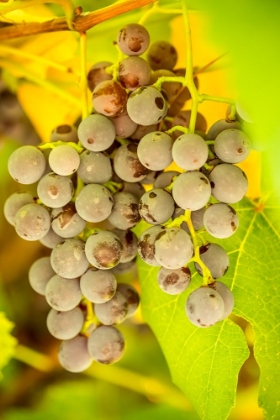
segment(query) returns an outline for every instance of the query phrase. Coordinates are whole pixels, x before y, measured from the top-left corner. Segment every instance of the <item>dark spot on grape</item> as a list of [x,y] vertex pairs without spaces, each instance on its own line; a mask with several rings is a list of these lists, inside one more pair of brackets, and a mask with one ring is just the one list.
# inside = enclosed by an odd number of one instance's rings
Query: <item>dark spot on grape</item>
[[141,50],[142,46],[142,44],[144,41],[143,37],[139,36],[137,37],[131,37],[128,42],[128,48],[133,52],[139,52]]
[[200,325],[201,324],[201,320],[199,319],[197,319],[197,321]]
[[145,236],[144,234],[143,240],[138,243],[138,247],[140,255],[146,260],[151,261],[154,259],[154,244],[150,242],[150,234],[146,234]]
[[153,63],[159,64],[161,62],[161,58],[156,56],[157,55],[152,55],[150,52],[148,55],[150,61],[155,62]]
[[56,128],[56,132],[59,134],[64,134],[68,133],[72,131],[71,126],[67,125],[61,125]]
[[128,229],[125,235],[125,238],[127,245],[132,245],[133,241],[133,233],[129,230]]
[[137,293],[130,289],[127,289],[127,296],[125,296],[129,305],[136,305],[138,306],[140,300],[139,297],[138,293]]
[[179,275],[178,274],[173,272],[173,273],[170,274],[166,276],[164,283],[166,286],[170,285],[174,285],[178,282],[179,278]]
[[88,138],[87,140],[88,144],[93,144],[94,143],[94,139],[92,138]]
[[190,275],[190,269],[187,267],[182,267],[181,270],[184,274]]
[[174,55],[176,55],[177,54],[175,49],[172,45],[170,48],[170,53]]
[[94,257],[99,265],[105,268],[108,268],[113,267],[118,264],[120,260],[122,251],[122,247],[120,241],[115,239],[112,243],[105,242],[101,243],[100,243],[94,248],[92,252]]
[[157,107],[159,110],[163,110],[164,106],[164,102],[163,98],[159,97],[156,97],[155,99],[155,103]]
[[23,236],[27,237],[28,235],[24,233]]
[[165,230],[161,232],[157,235],[156,240],[158,240],[162,238],[166,233],[166,230]]
[[126,27],[124,27],[124,28],[120,30],[119,35],[119,43],[121,40],[122,39],[125,41],[127,33],[126,35]]
[[235,231],[236,230],[236,226],[234,222],[231,222],[232,230]]
[[152,191],[149,195],[149,198],[153,198],[157,197],[157,194],[153,192]]
[[138,211],[138,205],[135,203],[130,203],[130,204],[128,207],[131,211],[125,213],[124,215],[125,217],[130,223],[137,224],[140,220],[141,219]]
[[215,298],[215,295],[213,294],[208,295],[212,298]]
[[189,308],[189,311],[191,314],[194,313],[194,309],[193,305],[189,305],[188,310]]
[[206,244],[200,247],[200,255],[201,255],[208,251],[208,250],[210,246],[209,242],[208,244]]
[[123,75],[121,74],[119,75],[119,79],[123,86],[128,89],[136,89],[139,85],[139,76],[138,78],[135,74],[129,73]]
[[200,176],[200,180],[202,180],[207,186],[209,183],[209,182],[207,178],[201,177]]
[[211,188],[215,188],[215,183],[212,181],[210,182]]
[[242,153],[242,148],[238,148],[237,152],[238,150],[238,153]]
[[50,186],[49,190],[50,194],[50,195],[55,196],[57,196],[58,195],[58,191],[57,187],[53,186]]

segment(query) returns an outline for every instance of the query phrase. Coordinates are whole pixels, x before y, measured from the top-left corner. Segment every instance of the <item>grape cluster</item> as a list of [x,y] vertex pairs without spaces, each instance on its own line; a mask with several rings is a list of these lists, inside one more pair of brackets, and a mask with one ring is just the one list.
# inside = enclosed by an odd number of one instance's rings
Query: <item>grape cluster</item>
[[[78,126],[61,125],[52,131],[49,143],[37,146],[22,146],[11,154],[8,164],[9,174],[22,185],[37,183],[37,198],[26,192],[15,193],[7,199],[4,209],[5,216],[21,238],[31,241],[38,240],[52,251],[49,257],[43,257],[33,263],[29,273],[30,286],[39,294],[44,295],[51,308],[47,318],[47,327],[51,334],[62,341],[58,354],[60,362],[65,369],[76,373],[86,369],[93,360],[102,363],[115,363],[123,355],[125,344],[122,334],[115,326],[134,314],[139,304],[139,295],[132,285],[117,282],[116,275],[132,268],[137,254],[149,265],[158,267],[158,285],[166,293],[173,295],[185,292],[191,281],[190,261],[194,261],[196,271],[206,279],[208,283],[190,294],[186,306],[187,318],[198,327],[207,327],[228,316],[233,308],[233,295],[225,284],[216,280],[224,275],[229,265],[228,254],[219,244],[205,242],[198,248],[195,239],[195,231],[205,230],[215,238],[228,238],[238,229],[238,216],[230,205],[242,199],[246,192],[248,184],[245,174],[235,164],[246,158],[250,150],[249,141],[237,120],[220,120],[211,127],[206,135],[206,119],[198,113],[195,134],[188,131],[190,111],[180,111],[190,96],[189,91],[175,77],[185,75],[185,69],[174,69],[177,59],[177,50],[166,41],[153,43],[148,50],[150,39],[147,30],[139,24],[130,24],[121,29],[116,40],[122,53],[128,56],[116,64],[105,62],[96,63],[88,72],[88,85],[92,93],[93,113],[81,121]],[[138,238],[132,230],[142,219],[150,225]],[[175,79],[164,82],[160,88],[152,84],[166,76]],[[180,167],[181,171],[167,170],[172,161]],[[138,57],[147,50],[147,60]],[[95,225],[101,222],[106,224],[106,229]],[[152,189],[142,186],[152,184]]]

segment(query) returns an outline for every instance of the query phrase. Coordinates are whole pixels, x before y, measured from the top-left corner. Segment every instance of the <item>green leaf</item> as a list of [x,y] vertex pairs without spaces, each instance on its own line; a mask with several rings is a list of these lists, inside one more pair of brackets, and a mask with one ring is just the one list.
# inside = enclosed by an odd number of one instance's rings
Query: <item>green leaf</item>
[[[150,267],[140,261],[139,267],[142,291],[143,314],[158,338],[168,363],[174,382],[179,386],[194,405],[201,418],[207,420],[226,419],[234,400],[238,372],[248,353],[244,337],[238,326],[228,320],[207,329],[199,329],[190,324],[185,315],[185,302],[188,294],[203,283],[198,275],[193,276],[190,290],[176,297],[166,295],[157,287],[156,276],[158,268]],[[279,348],[280,336],[279,309],[280,283],[279,265],[280,241],[279,207],[275,206],[271,197],[271,201],[256,207],[246,198],[236,207],[241,222],[236,234],[225,240],[217,240],[209,235],[204,235],[207,240],[218,243],[226,249],[230,258],[230,266],[226,275],[222,280],[232,289],[235,300],[234,313],[246,319],[253,325],[255,336],[255,356],[261,370],[259,400],[260,405],[265,411],[267,420],[280,418],[279,392],[280,384],[279,360],[280,356]]]
[[185,312],[185,304],[188,294],[195,288],[199,287],[201,280],[194,276],[190,289],[182,294],[175,296],[170,296],[161,291],[157,285],[156,278],[158,268],[150,267],[143,262],[139,262],[139,271],[142,293],[142,305],[144,318],[153,330],[158,339],[168,363],[174,383],[179,386],[194,406],[202,419],[213,420],[221,420],[226,419],[231,408],[234,404],[238,373],[241,366],[248,356],[248,351],[243,333],[238,326],[227,320],[208,329],[199,329],[192,325],[187,319]]
[[2,368],[6,366],[13,355],[17,341],[10,333],[14,326],[14,324],[8,320],[3,312],[0,312],[0,350],[1,348],[0,357],[0,379],[2,378],[2,374],[1,372]]

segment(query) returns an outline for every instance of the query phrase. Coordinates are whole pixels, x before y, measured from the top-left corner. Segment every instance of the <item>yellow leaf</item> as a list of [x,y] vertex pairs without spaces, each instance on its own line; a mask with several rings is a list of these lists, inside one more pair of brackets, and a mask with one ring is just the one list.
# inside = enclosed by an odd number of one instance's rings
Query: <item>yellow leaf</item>
[[18,98],[25,112],[34,126],[37,132],[44,142],[49,141],[51,131],[57,126],[63,124],[73,124],[81,114],[81,110],[73,104],[53,93],[41,87],[28,83],[23,83],[18,90]]
[[0,14],[0,21],[13,23],[34,22],[43,22],[49,20],[55,16],[51,10],[47,7],[43,5],[39,5],[17,10],[13,11],[6,14]]

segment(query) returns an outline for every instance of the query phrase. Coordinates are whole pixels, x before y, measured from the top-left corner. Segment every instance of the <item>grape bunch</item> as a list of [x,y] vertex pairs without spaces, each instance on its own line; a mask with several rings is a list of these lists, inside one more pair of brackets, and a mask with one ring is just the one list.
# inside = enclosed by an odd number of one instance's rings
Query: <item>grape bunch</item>
[[[88,86],[92,93],[93,112],[76,126],[65,125],[57,126],[51,134],[49,143],[33,146],[25,145],[13,152],[8,161],[9,174],[20,184],[37,184],[37,197],[25,191],[12,194],[5,203],[4,214],[19,236],[28,241],[38,240],[51,250],[51,254],[34,262],[29,271],[30,286],[38,293],[44,295],[51,309],[47,317],[47,328],[52,335],[62,341],[58,353],[59,361],[64,368],[72,372],[84,371],[94,361],[106,364],[117,362],[122,356],[125,348],[124,337],[116,326],[135,314],[139,304],[139,296],[133,285],[117,282],[117,275],[132,269],[137,253],[146,264],[158,267],[158,284],[163,292],[174,295],[184,292],[190,284],[191,278],[190,262],[194,261],[195,270],[207,280],[204,285],[190,294],[186,304],[188,320],[198,327],[207,327],[227,317],[233,309],[233,296],[228,287],[219,280],[229,267],[229,256],[221,246],[211,242],[205,242],[198,246],[195,232],[205,230],[214,238],[228,238],[238,229],[238,216],[231,205],[241,200],[247,191],[248,183],[245,174],[235,165],[247,157],[250,150],[249,138],[242,132],[240,120],[224,119],[217,122],[207,131],[206,119],[198,112],[195,133],[189,132],[190,111],[181,110],[191,94],[182,82],[186,69],[174,69],[177,61],[177,51],[170,43],[163,41],[150,44],[149,33],[141,24],[130,24],[119,30],[117,45],[125,58],[115,64],[106,61],[97,63],[88,72]],[[150,225],[138,238],[133,230],[142,220]],[[168,170],[173,162],[180,170]],[[157,83],[162,77],[167,79],[159,87]],[[147,51],[147,60],[139,56]]]

